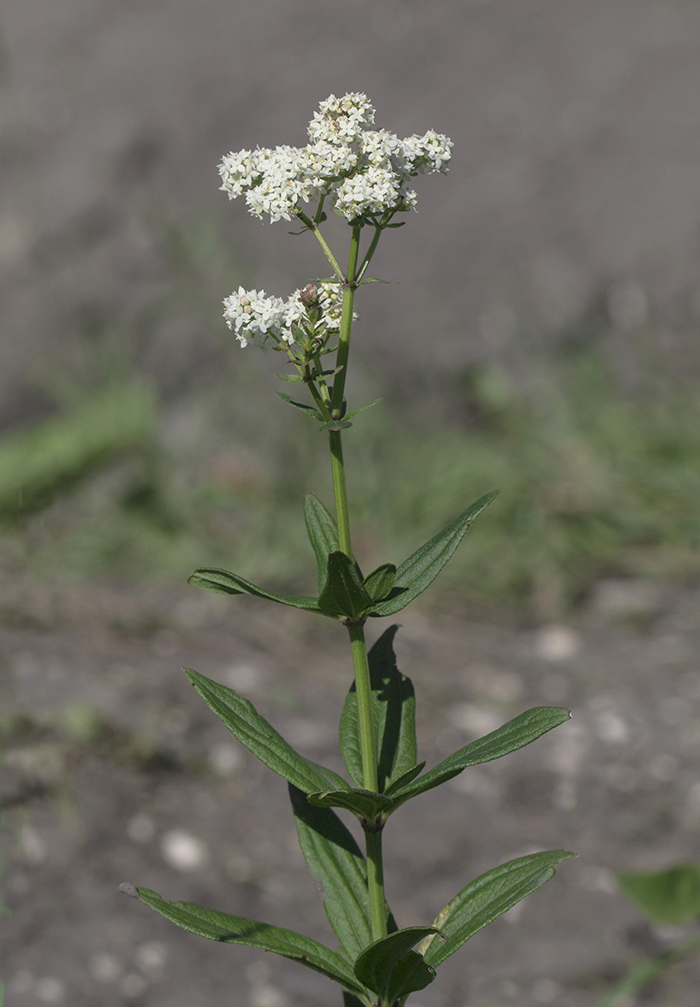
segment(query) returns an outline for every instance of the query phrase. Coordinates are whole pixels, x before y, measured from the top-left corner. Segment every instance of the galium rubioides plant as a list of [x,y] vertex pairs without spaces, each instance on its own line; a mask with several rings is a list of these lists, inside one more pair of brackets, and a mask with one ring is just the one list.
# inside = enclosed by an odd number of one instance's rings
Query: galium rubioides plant
[[[410,680],[398,670],[392,644],[398,627],[388,628],[367,653],[364,631],[366,620],[395,615],[428,588],[452,556],[475,518],[498,496],[498,491],[485,494],[398,566],[385,561],[365,577],[352,552],[342,437],[364,405],[348,410],[345,395],[356,291],[374,280],[366,274],[383,232],[403,225],[395,218],[417,204],[410,180],[420,174],[447,171],[453,144],[434,131],[401,139],[386,130],[373,129],[374,110],[363,93],[350,93],[339,99],[331,95],[313,115],[305,148],[287,146],[228,154],[219,168],[229,198],[244,196],[252,215],[294,221],[319,241],[333,274],[294,292],[286,301],[256,290],[239,289],[224,301],[226,322],[241,343],[270,348],[286,356],[290,369],[275,376],[309,394],[306,403],[279,391],[282,400],[307,414],[328,437],[336,516],[313,494],[307,494],[303,516],[318,566],[318,593],[307,596],[273,593],[223,569],[198,569],[188,582],[203,589],[231,595],[247,594],[338,621],[348,632],[354,677],[340,716],[340,747],[348,778],[302,756],[242,696],[194,671],[187,671],[188,680],[235,737],[265,765],[287,781],[301,849],[312,872],[323,884],[325,909],[340,946],[333,949],[296,932],[189,903],[167,901],[150,889],[122,886],[168,920],[196,934],[219,942],[248,945],[277,953],[325,975],[341,986],[346,1007],[403,1005],[409,994],[433,982],[437,967],[480,930],[554,876],[556,864],[573,855],[563,850],[536,853],[502,864],[468,883],[428,925],[399,928],[386,902],[383,877],[382,836],[389,819],[405,803],[450,780],[469,767],[505,756],[568,720],[566,709],[543,707],[527,710],[490,734],[462,748],[428,771],[417,756],[414,689]],[[347,267],[341,267],[322,230],[328,210],[346,219],[350,229]],[[335,809],[355,815],[364,832],[365,854]]]

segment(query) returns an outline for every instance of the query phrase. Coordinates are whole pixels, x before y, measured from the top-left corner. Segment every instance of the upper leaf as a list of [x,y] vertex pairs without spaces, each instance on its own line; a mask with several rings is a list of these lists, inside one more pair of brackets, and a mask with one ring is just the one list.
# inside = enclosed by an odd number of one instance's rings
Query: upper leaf
[[339,550],[338,529],[334,518],[322,502],[312,493],[308,493],[305,498],[304,509],[304,515],[308,536],[316,558],[318,569],[318,587],[319,595],[323,592],[327,579],[328,557],[330,553]]
[[311,793],[307,795],[310,802],[320,808],[339,807],[350,811],[357,816],[361,822],[372,822],[393,806],[392,800],[382,794],[362,789],[344,789],[315,793]]
[[633,874],[623,873],[616,875],[617,880],[625,894],[647,915],[655,921],[676,925],[681,925],[700,917],[700,864],[684,864],[660,871]]
[[330,923],[340,943],[353,961],[372,940],[366,862],[353,836],[332,809],[313,806],[300,790],[290,784],[289,788],[301,850],[313,874],[323,885],[324,906]]
[[139,895],[144,902],[160,915],[186,930],[215,941],[252,946],[297,961],[337,982],[357,996],[366,1004],[370,1002],[366,991],[357,979],[342,955],[301,934],[250,919],[234,916],[187,902],[167,902],[157,893],[146,888],[137,888]]
[[[415,696],[412,684],[408,677],[398,671],[392,642],[399,626],[392,626],[375,642],[368,655],[371,691],[372,717],[376,732],[375,749],[378,755],[378,783],[380,791],[384,791],[395,781],[414,768],[416,763]],[[360,788],[363,784],[363,775],[359,721],[356,692],[354,682],[345,700],[340,722],[340,745],[345,765],[352,780]]]
[[316,408],[310,405],[298,402],[294,400],[286,394],[276,390],[275,394],[289,404],[309,415],[320,422],[323,422],[323,417],[320,411]]
[[347,414],[344,418],[349,420],[382,401],[381,397],[371,402],[363,405],[356,408]]
[[329,554],[327,562],[327,577],[325,586],[318,599],[318,607],[324,614],[341,618],[360,619],[372,600],[364,587],[356,562],[341,551],[334,551]]
[[570,719],[570,712],[564,708],[538,707],[526,711],[487,735],[469,744],[444,760],[431,770],[407,786],[391,793],[397,804],[444,783],[460,773],[467,767],[498,759],[529,744],[550,730]]
[[364,985],[378,994],[384,1003],[390,1004],[412,992],[425,988],[435,977],[435,970],[425,962],[422,957],[411,950],[414,945],[429,935],[435,937],[440,935],[440,930],[435,927],[420,927],[416,926],[399,930],[373,943],[360,955],[355,963],[355,975]]
[[393,589],[390,596],[384,601],[374,604],[367,614],[374,617],[390,616],[401,610],[424,591],[433,582],[457,549],[471,523],[502,491],[498,490],[488,493],[473,504],[454,521],[415,552],[398,567]]
[[373,601],[376,602],[383,600],[389,595],[393,588],[396,575],[396,568],[394,564],[387,563],[382,565],[377,568],[364,578],[364,586]]
[[217,683],[194,671],[186,669],[187,678],[213,711],[240,742],[271,770],[305,793],[348,788],[347,782],[333,771],[305,758],[295,751],[263,717],[259,715],[251,702],[242,698],[233,689]]
[[273,593],[260,588],[236,574],[219,568],[203,568],[195,571],[188,579],[188,584],[217,593],[236,595],[241,594],[247,594],[297,608],[317,612],[321,612],[316,598],[312,597]]
[[427,964],[436,967],[456,951],[470,938],[525,897],[539,888],[555,875],[554,865],[576,855],[564,850],[555,850],[538,853],[513,860],[485,873],[470,883],[443,909],[434,922],[446,938],[443,942],[428,938],[421,947]]

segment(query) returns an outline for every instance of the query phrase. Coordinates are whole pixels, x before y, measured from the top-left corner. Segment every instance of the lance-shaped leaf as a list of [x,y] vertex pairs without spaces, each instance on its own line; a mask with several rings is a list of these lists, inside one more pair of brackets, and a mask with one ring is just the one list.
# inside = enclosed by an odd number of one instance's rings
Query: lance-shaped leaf
[[335,772],[301,756],[281,736],[256,710],[251,702],[242,698],[232,689],[215,682],[192,670],[186,668],[186,676],[195,689],[236,738],[260,761],[274,772],[305,793],[323,790],[348,788],[347,782]]
[[[387,628],[368,653],[371,691],[372,717],[375,728],[375,747],[378,757],[378,772],[379,790],[384,791],[402,776],[416,767],[415,695],[411,680],[397,669],[393,643],[398,625]],[[363,783],[363,775],[357,695],[353,684],[346,698],[340,721],[340,747],[347,770],[354,783],[361,787]]]
[[444,760],[431,770],[407,786],[391,793],[397,804],[450,780],[468,767],[500,758],[529,744],[550,730],[570,719],[570,712],[564,708],[538,707],[524,712],[496,730],[466,746]]
[[365,589],[355,561],[339,550],[328,555],[326,584],[318,599],[318,608],[326,615],[337,617],[346,617],[354,620],[360,618],[371,602],[371,598]]
[[372,944],[360,955],[355,963],[355,974],[362,984],[378,994],[384,1003],[390,1004],[412,992],[425,988],[435,977],[435,970],[424,961],[423,957],[410,949],[429,935],[436,939],[441,932],[435,927],[410,927],[399,930]]
[[364,586],[373,601],[377,602],[386,598],[392,590],[396,576],[396,568],[394,564],[382,564],[363,579]]
[[424,591],[433,582],[457,549],[473,520],[499,495],[501,491],[492,491],[479,499],[449,525],[416,551],[397,568],[396,577],[391,594],[386,600],[374,604],[367,614],[374,617],[390,616],[401,610]]
[[328,560],[329,554],[339,550],[338,530],[335,519],[321,501],[312,493],[308,493],[305,498],[304,509],[304,515],[308,536],[316,558],[318,569],[318,585],[319,595],[323,592],[327,580]]
[[367,403],[356,408],[347,414],[344,418],[348,420],[358,415],[382,401],[381,397],[369,403]]
[[412,768],[402,775],[386,788],[385,792],[386,796],[391,796],[403,789],[417,777],[424,769],[427,762],[423,761]]
[[159,914],[187,931],[218,942],[246,945],[273,952],[290,959],[295,960],[337,982],[357,996],[365,1003],[369,1002],[366,991],[353,973],[342,955],[309,938],[295,932],[246,918],[231,915],[187,902],[168,902],[155,892],[145,888],[138,888],[138,894],[147,905]]
[[320,422],[323,422],[323,417],[320,411],[313,406],[296,401],[284,393],[277,391],[274,393],[283,400],[294,407],[302,411]]
[[534,854],[513,860],[485,873],[466,886],[439,914],[434,924],[447,938],[443,941],[428,938],[421,948],[427,963],[434,967],[438,966],[475,934],[511,908],[528,895],[537,890],[555,875],[555,865],[577,855],[564,850],[553,850]]
[[188,579],[188,584],[217,593],[234,595],[241,594],[247,594],[297,608],[315,612],[321,612],[316,598],[312,597],[273,593],[259,587],[236,574],[219,568],[203,568],[195,571]]
[[372,822],[393,806],[393,801],[385,795],[361,789],[346,789],[307,794],[309,801],[315,806],[324,808],[339,807],[350,811],[357,816],[360,821]]
[[353,836],[332,809],[313,806],[301,792],[290,784],[289,788],[301,850],[313,874],[323,885],[324,906],[330,923],[338,939],[352,961],[372,942],[372,934],[365,860]]

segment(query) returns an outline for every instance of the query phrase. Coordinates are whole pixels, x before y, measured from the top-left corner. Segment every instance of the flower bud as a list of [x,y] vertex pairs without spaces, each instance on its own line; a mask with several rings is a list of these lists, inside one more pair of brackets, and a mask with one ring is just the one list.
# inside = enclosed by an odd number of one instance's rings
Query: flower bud
[[315,285],[309,283],[304,289],[300,291],[299,300],[304,306],[307,317],[312,324],[318,323],[323,315],[323,310],[320,301],[319,292]]

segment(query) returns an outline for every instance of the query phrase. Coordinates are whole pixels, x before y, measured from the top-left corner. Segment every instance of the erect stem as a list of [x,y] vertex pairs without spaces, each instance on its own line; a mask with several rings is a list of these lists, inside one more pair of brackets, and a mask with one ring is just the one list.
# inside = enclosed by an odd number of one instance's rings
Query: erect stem
[[[355,681],[364,789],[374,792],[378,790],[378,770],[370,675],[367,651],[362,623],[348,624]],[[340,369],[336,375],[330,405],[331,417],[337,420],[341,419],[353,316],[353,307],[359,249],[360,227],[353,227],[347,273],[344,279],[343,299],[339,341],[336,364]],[[386,936],[386,907],[384,891],[381,836],[382,824],[370,822],[365,828],[371,929],[374,941]],[[340,549],[352,560],[352,555],[341,430],[330,430],[329,435],[332,473]]]
[[331,413],[336,420],[341,418],[349,354],[351,330],[352,326],[357,264],[361,229],[353,226],[347,273],[344,283],[341,320],[338,349],[336,357],[336,367],[340,368],[335,378],[331,403]]

